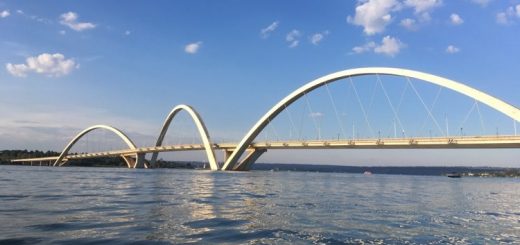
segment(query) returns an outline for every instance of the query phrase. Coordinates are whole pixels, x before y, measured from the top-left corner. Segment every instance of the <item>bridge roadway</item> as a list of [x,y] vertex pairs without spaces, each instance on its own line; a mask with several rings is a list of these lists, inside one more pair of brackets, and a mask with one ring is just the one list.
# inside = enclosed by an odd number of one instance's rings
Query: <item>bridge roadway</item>
[[[457,137],[405,138],[358,139],[348,140],[320,140],[298,141],[285,141],[259,142],[251,144],[248,149],[258,150],[293,149],[472,149],[495,148],[520,148],[520,136],[461,136]],[[100,152],[76,154],[67,155],[64,160],[82,159],[104,157],[133,156],[138,153],[169,152],[182,151],[205,150],[204,144],[180,144],[174,145],[148,147]],[[212,144],[214,150],[223,150],[231,153],[237,146],[237,143],[221,143],[219,144]],[[58,156],[54,157],[19,159],[11,160],[11,162],[28,162],[51,161],[58,159]]]

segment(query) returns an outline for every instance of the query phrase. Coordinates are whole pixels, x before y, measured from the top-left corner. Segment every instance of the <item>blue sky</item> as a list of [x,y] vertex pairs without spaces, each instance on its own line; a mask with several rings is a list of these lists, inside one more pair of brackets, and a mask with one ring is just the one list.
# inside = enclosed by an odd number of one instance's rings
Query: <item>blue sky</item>
[[[128,133],[140,145],[152,144],[167,113],[178,103],[194,105],[204,119],[214,139],[237,140],[276,102],[298,87],[318,77],[343,69],[371,66],[401,67],[435,74],[459,81],[486,92],[514,105],[520,105],[518,66],[520,51],[520,0],[469,0],[449,1],[443,0],[293,1],[231,1],[124,1],[83,2],[74,1],[0,1],[0,115],[0,148],[7,149],[19,148],[60,150],[74,134],[83,128],[100,123],[113,125]],[[302,161],[283,153],[272,153],[264,161]],[[354,162],[385,161],[364,157],[362,152],[349,152]],[[520,154],[516,151],[507,151],[507,158],[498,160],[511,164]],[[337,161],[320,155],[325,162]]]

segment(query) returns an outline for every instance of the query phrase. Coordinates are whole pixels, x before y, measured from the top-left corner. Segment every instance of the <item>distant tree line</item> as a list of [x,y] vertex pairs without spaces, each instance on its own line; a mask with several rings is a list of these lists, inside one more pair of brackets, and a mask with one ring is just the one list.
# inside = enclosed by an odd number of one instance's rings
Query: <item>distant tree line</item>
[[53,156],[57,156],[61,153],[53,151],[45,151],[34,150],[36,151],[30,150],[32,151],[24,150],[1,150],[0,153],[0,163],[3,164],[10,164],[10,160],[16,159],[29,158],[49,157]]
[[[9,161],[16,159],[33,158],[48,157],[59,156],[61,152],[49,151],[41,151],[37,150],[33,151],[23,150],[0,150],[0,164],[14,164]],[[127,167],[126,162],[120,157],[98,157],[100,158],[77,159],[68,161],[66,166],[98,167]],[[204,162],[186,161],[166,161],[160,158],[157,162],[157,167],[162,168],[185,168],[189,169],[202,168],[209,168],[209,164]],[[79,154],[77,153],[70,153],[73,154]]]
[[127,165],[125,161],[120,157],[98,157],[100,158],[96,158],[80,159],[70,160],[67,162],[67,166],[72,166],[93,167],[126,167]]
[[[60,152],[51,151],[47,151],[31,150],[32,151],[24,150],[0,150],[0,164],[12,164],[10,161],[14,159],[35,158],[46,157],[60,156]],[[113,157],[109,158],[105,157],[106,158],[99,158],[83,159],[73,160],[69,161],[67,165],[72,166],[102,166],[107,167],[126,166],[126,164],[122,158],[118,157]]]

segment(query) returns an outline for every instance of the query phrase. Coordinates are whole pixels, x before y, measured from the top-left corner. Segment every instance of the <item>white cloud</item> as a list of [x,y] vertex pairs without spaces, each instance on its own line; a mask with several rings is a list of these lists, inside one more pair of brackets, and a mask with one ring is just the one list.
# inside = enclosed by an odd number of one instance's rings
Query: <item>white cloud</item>
[[363,26],[365,34],[372,35],[383,32],[386,26],[390,23],[392,19],[391,12],[399,9],[400,3],[396,0],[366,0],[364,1],[359,1],[361,4],[356,7],[355,13],[354,17],[348,16],[347,18],[347,22],[359,26]]
[[435,8],[441,5],[442,5],[442,0],[405,0],[404,3],[406,6],[414,8],[416,14],[427,13],[431,11]]
[[504,12],[501,12],[497,13],[496,18],[496,23],[506,25],[514,23],[514,19],[515,17],[520,18],[520,4],[517,5],[508,7]]
[[443,0],[358,0],[358,5],[356,8],[354,17],[350,16],[347,17],[347,22],[356,25],[364,27],[365,34],[370,35],[384,32],[386,26],[392,22],[393,18],[392,13],[400,11],[407,8],[412,8],[416,17],[415,19],[407,18],[401,20],[400,25],[409,30],[417,30],[417,20],[421,22],[427,22],[431,20],[431,12],[436,8],[443,4]]
[[290,43],[289,47],[292,48],[294,48],[298,46],[299,44],[299,40],[294,40],[294,41]]
[[0,12],[0,16],[1,18],[5,18],[9,16],[10,16],[10,12],[7,10],[3,10],[5,11]]
[[460,49],[457,47],[453,45],[449,45],[446,49],[446,52],[450,54],[452,54],[460,52]]
[[496,17],[496,21],[498,24],[502,24],[505,25],[509,24],[509,20],[507,14],[508,13],[502,12],[498,13],[497,13]]
[[76,31],[82,31],[92,29],[96,27],[96,25],[92,23],[88,22],[79,22],[77,21],[78,17],[77,13],[73,12],[69,12],[62,14],[60,17],[60,23],[63,25],[67,26],[72,29]]
[[357,46],[352,49],[352,50],[354,53],[358,54],[371,51],[376,47],[376,43],[374,42],[369,42],[361,46]]
[[297,30],[293,30],[287,34],[286,36],[286,40],[289,44],[289,47],[292,48],[297,47],[299,44],[299,39],[301,35],[301,32]]
[[310,38],[310,42],[314,45],[318,45],[329,33],[329,31],[325,31],[321,33],[317,33],[313,34]]
[[401,49],[405,46],[399,39],[388,36],[385,36],[382,41],[382,43],[374,48],[374,52],[380,54],[384,54],[392,57],[399,53]]
[[51,24],[54,22],[50,20],[42,17],[40,17],[36,15],[31,15],[27,14],[23,11],[19,9],[15,11],[17,12],[16,13],[22,16],[38,22],[46,24]]
[[357,54],[368,52],[373,52],[377,54],[382,54],[393,57],[394,56],[399,53],[401,49],[405,47],[406,45],[396,38],[388,36],[385,36],[382,40],[380,44],[376,44],[375,42],[369,42],[361,46],[357,46],[352,49],[353,52]]
[[413,8],[416,16],[417,16],[418,20],[422,22],[428,22],[432,19],[430,13],[436,8],[442,5],[442,0],[405,0],[404,2],[404,6],[407,7]]
[[262,38],[267,38],[272,32],[276,30],[279,25],[279,21],[275,21],[267,27],[262,29],[261,28],[260,34]]
[[473,0],[471,1],[482,6],[483,7],[488,6],[486,5],[492,1],[493,0]]
[[416,20],[410,18],[406,18],[406,19],[401,20],[400,25],[409,30],[417,30]]
[[124,33],[124,35],[128,36],[129,34],[130,36],[131,32],[130,30],[126,30]]
[[324,35],[320,33],[316,33],[311,36],[310,40],[312,44],[317,45],[323,40],[324,36]]
[[7,71],[14,76],[21,77],[25,77],[27,72],[31,69],[24,64],[15,64],[7,63],[6,66]]
[[72,59],[65,59],[64,55],[58,53],[52,54],[44,53],[34,57],[30,57],[26,59],[26,64],[15,64],[7,63],[6,66],[7,71],[14,76],[23,77],[27,76],[28,73],[33,72],[45,75],[51,77],[57,77],[69,74],[72,70],[80,66]]
[[501,12],[497,13],[496,18],[496,22],[500,24],[506,25],[511,24],[515,22],[515,17],[518,18],[520,18],[520,4],[517,5],[508,7],[504,12]]
[[199,41],[198,42],[192,43],[186,45],[184,51],[185,49],[185,52],[190,54],[194,54],[198,52],[203,42]]
[[454,13],[450,15],[450,20],[453,25],[460,25],[464,23],[464,21],[458,14]]

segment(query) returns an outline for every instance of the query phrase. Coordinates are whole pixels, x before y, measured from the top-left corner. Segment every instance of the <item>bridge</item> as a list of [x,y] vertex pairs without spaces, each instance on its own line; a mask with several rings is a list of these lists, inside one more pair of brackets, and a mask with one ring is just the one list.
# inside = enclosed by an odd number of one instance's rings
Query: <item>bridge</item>
[[[520,148],[520,136],[516,136],[516,123],[520,121],[520,110],[516,107],[485,93],[458,82],[430,74],[406,69],[378,67],[370,67],[345,70],[324,76],[308,83],[297,89],[284,98],[263,115],[242,139],[239,143],[212,143],[207,129],[200,115],[191,107],[187,105],[177,105],[167,116],[154,146],[142,147],[137,147],[129,137],[120,130],[106,125],[96,125],[83,130],[72,139],[59,156],[40,158],[18,159],[12,160],[13,163],[32,163],[56,166],[63,166],[72,160],[105,157],[122,157],[129,168],[142,168],[155,167],[159,152],[198,151],[205,151],[211,170],[229,170],[242,171],[249,170],[259,157],[268,150],[315,149],[463,149],[506,148]],[[352,83],[353,77],[372,75],[377,76],[376,85],[381,87],[391,109],[394,128],[394,136],[366,138],[355,137],[354,131],[350,139],[346,139],[337,108],[328,86],[332,83],[346,78]],[[473,99],[475,102],[471,108],[471,112],[476,108],[480,114],[478,103],[485,105],[512,119],[514,123],[514,135],[488,135],[466,136],[461,131],[461,135],[450,135],[448,124],[443,131],[433,112],[433,106],[428,106],[409,79],[415,79],[453,91]],[[288,107],[300,99],[304,97],[310,110],[310,103],[306,97],[310,92],[322,87],[326,88],[336,115],[343,137],[339,133],[337,139],[323,140],[320,135],[316,140],[299,139],[295,140],[281,140],[259,141],[255,139],[284,111],[289,111]],[[406,88],[410,87],[418,97],[428,117],[443,136],[406,136],[398,113],[400,108],[395,106],[390,99],[380,77],[384,75],[406,78]],[[94,130],[105,130],[111,132],[120,138],[129,148],[125,149],[88,153],[68,154],[72,147],[83,137]],[[202,144],[185,144],[163,145],[164,139],[172,121],[181,110],[187,112],[195,125],[201,140]],[[367,118],[367,113],[360,100],[355,85],[351,84],[369,128],[373,131]],[[224,161],[219,163],[214,155],[216,150],[224,151]],[[397,137],[397,124],[402,129],[403,137]],[[146,161],[146,154],[152,154],[151,159]],[[317,127],[319,136],[321,129]],[[295,124],[291,118],[291,124]]]

